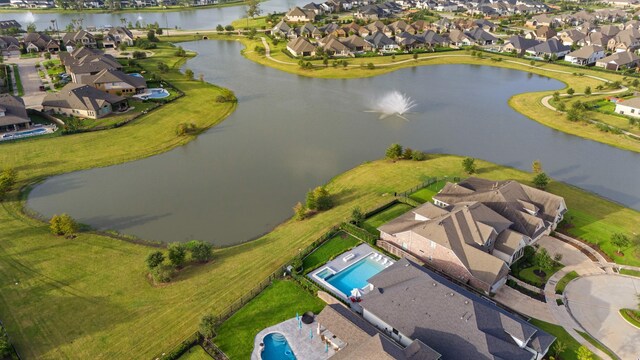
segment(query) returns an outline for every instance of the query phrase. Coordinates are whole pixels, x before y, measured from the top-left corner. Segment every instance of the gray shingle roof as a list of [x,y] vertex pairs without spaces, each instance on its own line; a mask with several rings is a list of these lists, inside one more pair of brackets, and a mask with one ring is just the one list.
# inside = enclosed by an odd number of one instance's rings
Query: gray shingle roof
[[146,80],[143,78],[129,75],[119,70],[111,69],[105,69],[92,76],[86,76],[82,78],[82,83],[93,86],[105,83],[124,82],[128,84],[137,89],[146,87]]
[[43,106],[56,107],[71,109],[97,111],[107,103],[112,105],[119,102],[127,100],[124,97],[110,94],[104,92],[87,85],[69,83],[56,93],[47,94],[42,103]]
[[526,360],[535,359],[535,355],[520,347],[513,339],[515,338],[528,345],[534,339],[540,340],[540,344],[531,344],[531,348],[540,347],[540,352],[544,354],[553,340],[551,336],[538,329],[517,316],[498,307],[492,302],[454,284],[434,273],[406,259],[401,259],[368,280],[374,286],[373,290],[363,296],[362,306],[365,311],[372,314],[410,338],[420,340],[442,355],[443,359],[495,359]]
[[18,124],[29,123],[30,121],[26,111],[24,102],[22,98],[18,97],[8,94],[0,94],[0,106],[4,108],[5,115],[0,117],[0,126],[4,126]]

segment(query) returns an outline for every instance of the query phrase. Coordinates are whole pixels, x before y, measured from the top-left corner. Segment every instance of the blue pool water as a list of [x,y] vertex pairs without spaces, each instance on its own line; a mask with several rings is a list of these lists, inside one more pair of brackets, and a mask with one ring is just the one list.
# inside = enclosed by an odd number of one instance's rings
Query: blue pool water
[[264,350],[262,351],[261,358],[264,360],[297,360],[287,341],[284,335],[280,333],[270,333],[264,337],[263,344],[264,342]]
[[333,276],[326,277],[324,280],[326,281],[341,292],[348,297],[349,297],[353,288],[362,288],[367,285],[367,280],[375,275],[384,269],[384,265],[376,261],[371,259],[367,255],[367,257],[359,261],[355,264]]
[[164,89],[160,88],[152,88],[147,90],[151,93],[147,95],[147,98],[157,99],[162,98],[168,97],[170,95],[168,91]]
[[137,77],[143,78],[143,75],[139,73],[129,73],[128,75],[132,76]]
[[41,129],[36,129],[30,130],[14,133],[6,134],[2,135],[1,139],[11,139],[25,137],[36,135],[44,134],[46,133],[46,129],[40,128]]

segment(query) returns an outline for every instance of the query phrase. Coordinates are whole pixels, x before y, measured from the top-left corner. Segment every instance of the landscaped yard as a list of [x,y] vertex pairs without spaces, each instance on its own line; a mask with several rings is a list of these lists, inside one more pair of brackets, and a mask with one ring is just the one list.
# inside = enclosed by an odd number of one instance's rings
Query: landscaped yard
[[419,190],[409,195],[411,199],[421,203],[432,202],[432,197],[438,193],[444,186],[446,182],[444,181],[439,181],[435,183]]
[[379,234],[378,227],[390,221],[412,209],[412,206],[402,203],[398,203],[368,218],[363,222],[362,227],[363,228],[372,234],[378,236]]
[[580,276],[579,275],[576,271],[571,271],[563,276],[557,283],[555,289],[556,294],[563,294],[565,288],[568,283],[572,280]]
[[581,336],[586,340],[592,345],[609,356],[612,360],[617,358],[613,352],[601,344],[595,339],[590,335],[588,333],[576,330],[580,336]]
[[633,325],[639,328],[640,328],[640,310],[630,309],[621,309],[620,312],[623,318]]
[[303,265],[304,273],[307,273],[312,270],[334,258],[336,256],[346,251],[360,243],[360,241],[352,236],[342,231],[341,231],[327,241],[313,252],[303,259]]
[[519,279],[529,284],[542,288],[553,274],[563,268],[563,265],[557,264],[551,269],[544,270],[537,266],[533,266],[522,269],[515,276]]
[[212,360],[211,356],[207,353],[205,351],[201,346],[197,345],[188,350],[185,354],[178,358],[178,360]]
[[157,105],[151,101],[144,102],[133,98],[128,99],[130,108],[127,112],[121,113],[115,113],[100,119],[95,119],[73,118],[62,115],[53,115],[59,118],[68,125],[76,126],[77,129],[91,129],[101,127],[108,127],[118,123],[128,121],[144,111],[148,111]]
[[[556,337],[558,339],[555,341],[560,341],[566,345],[566,349],[560,354],[562,360],[578,360],[576,354],[580,345],[563,327],[532,318],[529,322],[534,325],[538,327],[544,331]],[[548,354],[555,355],[553,344]],[[594,354],[594,359],[599,359],[599,357]]]
[[303,289],[292,281],[280,280],[275,282],[231,317],[219,327],[214,343],[232,359],[249,359],[253,350],[254,337],[265,328],[295,317],[297,313],[301,315],[307,311],[312,311],[317,314],[327,305],[322,300]]

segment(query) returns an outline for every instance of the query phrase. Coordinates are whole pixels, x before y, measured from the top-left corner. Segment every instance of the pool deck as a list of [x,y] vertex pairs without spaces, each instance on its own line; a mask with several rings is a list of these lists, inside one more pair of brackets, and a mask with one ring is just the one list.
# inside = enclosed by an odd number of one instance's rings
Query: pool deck
[[386,258],[393,261],[392,259],[374,249],[367,244],[362,244],[341,254],[334,259],[319,267],[307,275],[312,281],[318,284],[322,287],[328,290],[336,296],[348,301],[348,294],[345,295],[326,281],[318,278],[315,275],[320,272],[329,267],[334,273],[338,273],[370,255],[372,253],[381,255],[382,259]]
[[[318,323],[315,321],[309,325],[302,323],[302,329],[299,329],[298,322],[295,317],[278,324],[267,328],[258,333],[254,340],[254,349],[250,360],[261,360],[260,344],[266,335],[270,333],[277,332],[283,334],[286,338],[294,354],[298,360],[324,360],[329,358],[336,353],[330,346],[328,352],[325,352],[326,346],[317,333],[317,329]],[[308,338],[311,330],[313,334],[313,339]]]

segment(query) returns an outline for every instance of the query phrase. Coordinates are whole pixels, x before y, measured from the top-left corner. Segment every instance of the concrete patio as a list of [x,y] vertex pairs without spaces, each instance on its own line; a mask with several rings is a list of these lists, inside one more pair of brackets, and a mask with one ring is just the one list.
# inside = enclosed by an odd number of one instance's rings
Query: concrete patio
[[[298,360],[324,360],[329,358],[336,353],[330,346],[327,353],[325,344],[321,339],[317,332],[318,323],[315,321],[309,325],[302,323],[301,330],[295,317],[265,329],[258,333],[254,340],[254,349],[251,356],[251,360],[261,360],[261,352],[260,343],[262,343],[265,336],[275,332],[283,334],[286,338],[294,354]],[[313,335],[313,339],[309,337],[311,331]]]

